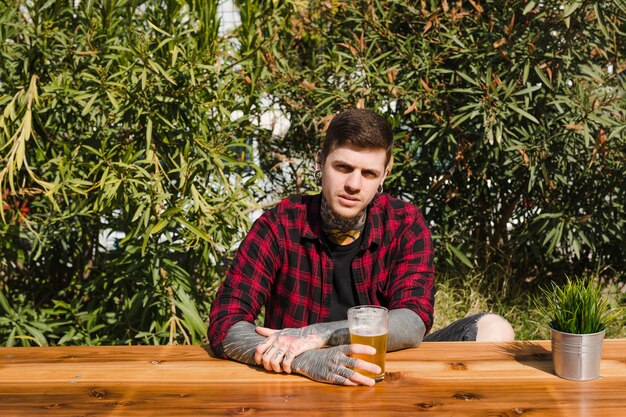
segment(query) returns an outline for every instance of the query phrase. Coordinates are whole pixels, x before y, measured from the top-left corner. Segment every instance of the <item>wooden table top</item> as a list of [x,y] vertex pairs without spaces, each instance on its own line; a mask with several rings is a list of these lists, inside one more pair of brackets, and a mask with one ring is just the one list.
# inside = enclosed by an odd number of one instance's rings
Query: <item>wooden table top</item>
[[583,383],[560,379],[553,374],[549,341],[501,343],[453,342],[426,342],[417,348],[387,354],[387,379],[373,387],[344,387],[313,382],[301,376],[271,373],[231,361],[212,358],[202,346],[44,347],[38,348],[0,348],[0,416],[204,416],[221,415],[244,416],[408,416],[424,412],[432,416],[603,416],[626,416],[626,339],[604,341],[601,378]]

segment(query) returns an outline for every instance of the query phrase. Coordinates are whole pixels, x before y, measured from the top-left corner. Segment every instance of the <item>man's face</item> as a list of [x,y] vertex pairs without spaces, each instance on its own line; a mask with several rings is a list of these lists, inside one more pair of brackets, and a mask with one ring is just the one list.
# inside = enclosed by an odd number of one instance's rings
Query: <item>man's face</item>
[[322,167],[322,193],[334,214],[345,219],[354,218],[364,210],[374,197],[386,174],[385,160],[387,152],[383,149],[373,149],[356,147],[351,145],[337,147],[329,153]]

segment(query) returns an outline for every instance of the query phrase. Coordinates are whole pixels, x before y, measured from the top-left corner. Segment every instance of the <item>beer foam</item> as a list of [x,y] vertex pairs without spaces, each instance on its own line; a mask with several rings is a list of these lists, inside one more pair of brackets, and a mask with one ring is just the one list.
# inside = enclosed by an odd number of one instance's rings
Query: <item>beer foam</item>
[[371,337],[380,336],[387,334],[387,330],[383,327],[382,328],[360,327],[356,327],[358,328],[354,328],[350,329],[350,332],[356,335],[363,336]]

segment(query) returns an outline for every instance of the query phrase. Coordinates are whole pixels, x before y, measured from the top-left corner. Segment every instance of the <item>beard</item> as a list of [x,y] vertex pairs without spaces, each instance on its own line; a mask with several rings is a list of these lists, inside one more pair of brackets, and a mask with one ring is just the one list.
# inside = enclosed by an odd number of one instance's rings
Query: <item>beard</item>
[[323,231],[327,233],[332,230],[349,231],[361,232],[364,227],[366,218],[366,208],[354,216],[350,217],[344,217],[334,212],[324,196],[322,194],[321,211],[322,227]]

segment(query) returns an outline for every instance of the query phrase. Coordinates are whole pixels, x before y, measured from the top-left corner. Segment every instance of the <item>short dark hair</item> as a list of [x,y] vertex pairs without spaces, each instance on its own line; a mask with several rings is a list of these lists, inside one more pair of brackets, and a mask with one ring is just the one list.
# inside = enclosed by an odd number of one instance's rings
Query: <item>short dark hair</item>
[[344,145],[351,145],[363,148],[385,149],[386,153],[386,158],[385,167],[391,159],[393,144],[393,133],[390,125],[383,117],[373,111],[365,109],[349,109],[338,114],[333,118],[328,127],[322,149],[322,161],[325,161],[327,157],[336,147]]

